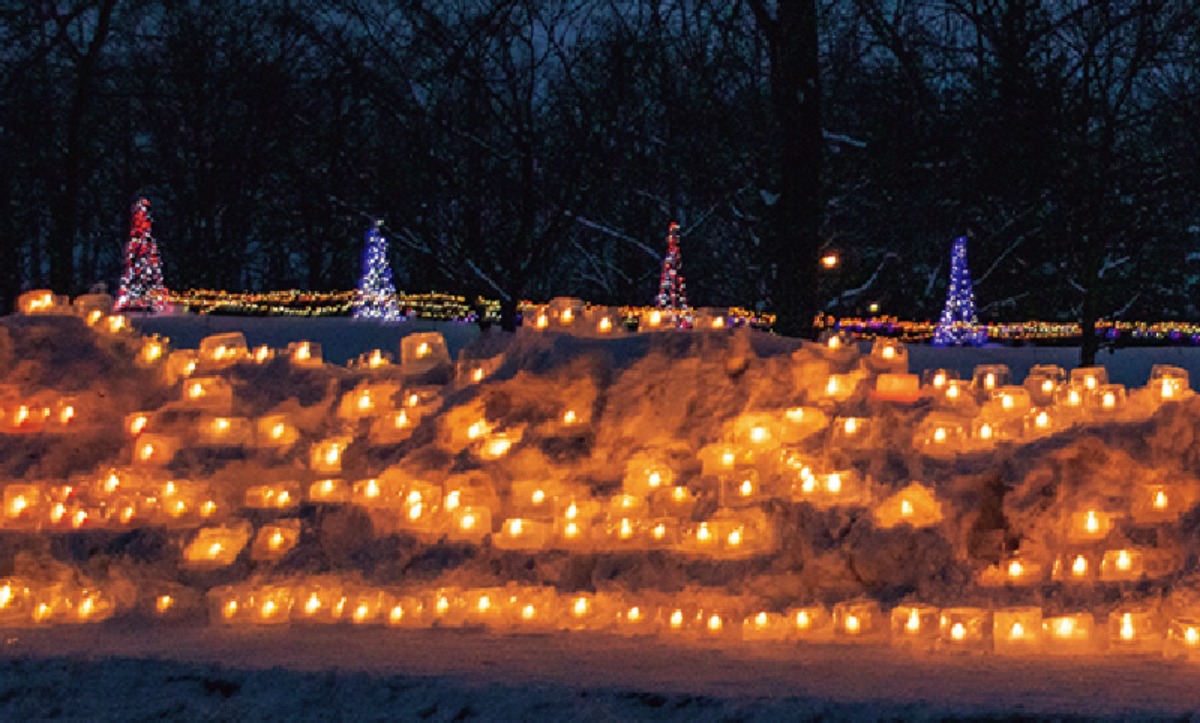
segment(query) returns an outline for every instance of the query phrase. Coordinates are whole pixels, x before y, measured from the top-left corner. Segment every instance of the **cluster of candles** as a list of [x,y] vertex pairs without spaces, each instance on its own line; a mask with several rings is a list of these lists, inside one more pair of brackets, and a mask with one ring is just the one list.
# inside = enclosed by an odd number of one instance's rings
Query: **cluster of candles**
[[540,331],[567,331],[575,334],[604,336],[632,329],[640,331],[663,331],[682,328],[702,330],[719,330],[747,326],[758,328],[770,328],[775,318],[769,315],[758,315],[739,308],[704,308],[682,311],[645,307],[611,307],[591,305],[573,297],[557,297],[544,304],[524,304],[521,309],[525,327]]
[[[1080,424],[1136,421],[1147,417],[1164,404],[1191,396],[1188,371],[1171,365],[1154,365],[1147,387],[1133,390],[1109,382],[1105,367],[1080,367],[1067,372],[1055,365],[1034,365],[1021,385],[1013,384],[1009,368],[1000,364],[978,365],[969,379],[962,379],[954,369],[928,369],[922,376],[907,373],[907,352],[896,339],[882,338],[875,340],[865,366],[875,373],[873,398],[910,404],[924,399],[932,401],[932,410],[921,419],[914,431],[913,446],[932,456],[991,450],[1001,441],[1027,442]],[[872,438],[871,420],[849,417],[834,420],[833,439],[843,449],[866,445]],[[852,373],[829,374],[824,389],[825,398],[834,403],[849,399],[864,375]],[[858,355],[854,339],[841,333],[828,335],[823,344],[826,355],[847,365]]]
[[360,585],[344,585],[335,580],[316,578],[293,583],[242,584],[215,588],[208,593],[209,621],[227,625],[337,624],[410,628],[477,626],[500,632],[590,631],[630,636],[659,636],[667,639],[760,642],[875,643],[922,651],[994,653],[1000,655],[1130,653],[1179,655],[1200,661],[1200,618],[1164,615],[1148,607],[1129,606],[1113,609],[1101,626],[1091,612],[1047,612],[1036,606],[1000,608],[962,607],[941,608],[917,603],[900,604],[886,613],[876,601],[859,599],[832,605],[797,605],[784,610],[761,608],[745,598],[694,590],[677,593],[560,592],[553,588],[515,585],[474,588],[446,587],[417,590],[393,590]]
[[[886,613],[876,601],[859,599],[828,605],[796,605],[784,610],[763,608],[744,598],[697,590],[674,593],[559,592],[555,588],[534,586],[446,587],[401,590],[344,583],[334,578],[316,577],[279,583],[247,583],[214,588],[206,595],[210,622],[227,625],[338,624],[408,628],[479,626],[498,632],[590,631],[630,636],[658,636],[666,639],[758,642],[875,643],[922,651],[993,653],[998,655],[1079,654],[1160,654],[1200,661],[1200,617],[1168,615],[1146,606],[1117,606],[1101,625],[1090,611],[1048,613],[1038,606],[996,608],[968,607],[941,608],[917,603],[900,604]],[[102,587],[57,582],[40,585],[20,577],[0,579],[0,626],[98,623],[124,610]],[[181,602],[177,595],[158,593],[147,606],[154,617],[176,616]]]
[[227,512],[226,506],[207,486],[193,482],[137,473],[127,469],[112,469],[106,473],[92,477],[82,476],[69,483],[14,483],[4,486],[0,519],[0,529],[60,531],[129,529],[148,525],[193,526],[216,519]]
[[118,608],[115,599],[102,587],[58,582],[39,584],[25,578],[0,578],[0,627],[22,627],[32,625],[99,623],[112,617]]

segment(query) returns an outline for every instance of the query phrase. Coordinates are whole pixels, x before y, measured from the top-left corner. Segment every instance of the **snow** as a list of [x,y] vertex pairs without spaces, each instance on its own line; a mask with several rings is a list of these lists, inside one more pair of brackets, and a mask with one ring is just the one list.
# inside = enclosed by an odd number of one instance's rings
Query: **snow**
[[[161,716],[240,718],[392,717],[774,719],[797,716],[936,718],[969,715],[1181,716],[1200,712],[1194,692],[1195,663],[1110,653],[1061,658],[911,652],[879,643],[756,643],[620,637],[593,632],[502,634],[475,627],[410,630],[339,625],[226,626],[210,621],[202,596],[225,586],[285,584],[321,576],[372,589],[544,585],[566,596],[580,591],[634,599],[665,599],[688,593],[727,605],[731,625],[751,611],[868,598],[887,608],[913,600],[936,606],[1040,606],[1049,614],[1092,611],[1103,638],[1105,616],[1124,605],[1148,605],[1166,618],[1195,616],[1197,543],[1195,509],[1151,525],[1125,519],[1144,482],[1168,484],[1194,502],[1199,487],[1200,396],[1155,407],[1136,389],[1122,418],[1066,427],[1044,437],[946,457],[921,454],[913,439],[937,404],[882,402],[867,392],[881,372],[904,370],[851,350],[841,354],[758,332],[663,332],[608,338],[524,329],[514,336],[457,323],[372,324],[348,320],[169,316],[134,319],[135,327],[172,338],[172,348],[198,348],[204,336],[242,330],[251,346],[318,341],[329,365],[300,367],[285,359],[198,370],[233,387],[232,416],[249,420],[283,414],[301,440],[291,451],[197,447],[194,424],[211,418],[191,411],[179,382],[134,361],[140,338],[88,329],[73,317],[12,317],[0,320],[0,406],[8,416],[15,402],[70,392],[78,408],[77,425],[65,430],[0,434],[0,476],[6,485],[71,483],[82,490],[109,471],[131,469],[131,444],[119,431],[131,412],[159,410],[149,432],[174,438],[185,448],[165,467],[145,474],[200,486],[219,500],[217,519],[112,529],[0,529],[0,577],[17,576],[45,585],[102,587],[118,610],[106,623],[15,627],[1,615],[0,717],[14,719],[72,716],[102,719]],[[494,532],[511,512],[513,489],[532,480],[604,509],[642,459],[656,460],[697,497],[693,520],[719,518],[718,511],[770,520],[774,540],[763,554],[716,557],[666,550],[517,552],[405,531],[395,512],[332,505],[247,510],[242,503],[251,485],[309,482],[309,446],[342,434],[357,440],[344,452],[342,479],[464,484],[491,512]],[[759,458],[756,481],[776,497],[740,507],[708,470],[721,443],[742,439],[749,413],[769,420],[802,405],[809,419],[861,419],[864,439],[794,432],[787,448],[818,472],[838,470],[866,503],[823,505],[790,501],[782,473]],[[1070,549],[1096,556],[1119,546],[1169,556],[1173,566],[1136,582],[986,587],[979,574],[1015,552],[1046,564]],[[277,561],[239,556],[233,564],[205,570],[183,564],[180,555],[200,524],[262,527],[284,520],[302,526],[298,545]],[[406,440],[367,446],[363,424],[346,419],[347,398],[366,382],[439,393],[441,409],[425,413]],[[1035,363],[1072,367],[1079,350],[1068,348],[939,349],[908,347],[908,369],[950,368],[969,379],[976,364],[1008,364],[1018,383]],[[480,384],[444,367],[407,375],[397,366],[373,371],[344,366],[376,347],[398,357],[403,336],[442,332],[451,358],[488,361]],[[1101,355],[1111,381],[1140,388],[1154,364],[1179,365],[1200,379],[1200,349],[1146,347]],[[879,523],[877,504],[915,488],[939,506],[926,528]],[[1093,545],[1065,545],[1062,525],[1089,504],[1118,516],[1110,537]],[[480,418],[515,442],[511,451],[491,460],[465,430]],[[830,372],[865,382],[836,404],[824,393]],[[151,603],[165,590],[178,602],[173,620],[154,616]],[[559,421],[569,408],[578,427]]]
[[582,633],[498,638],[474,631],[383,631],[346,628],[310,628],[235,630],[184,628],[156,633],[124,627],[89,627],[70,630],[23,631],[9,638],[0,667],[0,715],[7,719],[86,714],[92,720],[160,717],[284,719],[375,718],[451,720],[461,716],[493,720],[597,717],[601,719],[775,720],[796,717],[940,719],[945,717],[1010,715],[1125,719],[1196,715],[1195,667],[1142,658],[1007,659],[981,656],[925,657],[881,646],[789,646],[684,647]]

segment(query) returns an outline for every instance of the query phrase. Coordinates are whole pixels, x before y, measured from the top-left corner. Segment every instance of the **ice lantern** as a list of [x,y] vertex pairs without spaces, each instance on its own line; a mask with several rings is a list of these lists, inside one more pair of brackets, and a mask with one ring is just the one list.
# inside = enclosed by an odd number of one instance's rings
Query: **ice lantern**
[[184,561],[189,568],[218,568],[232,564],[250,539],[251,529],[247,522],[239,525],[201,528],[183,551]]
[[499,532],[492,536],[492,547],[503,550],[539,550],[545,548],[551,535],[552,529],[551,523],[531,520],[526,518],[509,518],[504,521]]
[[1160,402],[1177,401],[1191,395],[1188,372],[1180,367],[1159,364],[1152,367],[1148,386],[1155,399]]
[[1043,618],[1043,639],[1046,644],[1043,651],[1052,654],[1064,654],[1068,655],[1095,652],[1096,646],[1094,618],[1091,613],[1074,613]]
[[35,290],[21,294],[18,299],[17,307],[21,313],[26,315],[49,314],[70,314],[70,307],[67,296],[55,296],[51,290]]
[[215,414],[228,414],[232,408],[233,398],[233,391],[228,381],[222,378],[209,376],[185,379],[182,386],[181,394],[183,402],[191,409],[208,411]]
[[871,366],[878,371],[884,371],[903,374],[907,372],[908,366],[908,357],[907,350],[899,340],[889,338],[879,337],[873,343],[869,358]]
[[696,309],[693,319],[693,328],[696,330],[706,330],[717,331],[727,329],[731,327],[729,311],[728,308],[703,307]]
[[997,609],[993,615],[992,635],[994,652],[998,655],[1025,655],[1035,653],[1040,650],[1043,627],[1042,610],[1036,606],[1022,606]]
[[142,434],[134,441],[132,453],[132,461],[134,465],[161,467],[166,466],[174,457],[179,447],[179,442],[176,438],[157,434]]
[[310,451],[310,469],[315,472],[322,473],[337,473],[341,471],[343,454],[352,440],[348,437],[337,437],[320,441],[313,445]]
[[848,361],[855,358],[858,353],[858,346],[852,335],[844,331],[827,330],[821,334],[819,345],[822,356],[832,361]]
[[890,616],[891,624],[891,642],[893,646],[925,650],[932,649],[938,637],[939,625],[939,609],[932,606],[917,604],[900,605],[892,609]]
[[1127,395],[1125,387],[1119,384],[1105,384],[1098,387],[1088,399],[1097,416],[1102,417],[1119,414],[1126,407]]
[[402,442],[410,437],[415,426],[415,419],[416,415],[405,409],[394,410],[372,419],[368,437],[370,444],[375,445],[390,445]]
[[933,413],[926,417],[919,425],[914,435],[914,447],[925,454],[934,457],[951,457],[965,450],[968,437],[962,418],[956,415],[941,413]]
[[658,490],[670,487],[674,479],[673,471],[661,459],[650,453],[636,453],[627,462],[622,486],[624,494],[633,496],[642,497],[652,494]]
[[220,367],[229,365],[246,359],[249,353],[246,340],[242,332],[230,332],[207,336],[200,341],[199,350],[200,360],[210,367]]
[[942,519],[941,503],[937,500],[932,490],[914,481],[906,487],[882,501],[874,510],[874,517],[876,525],[887,530],[901,524],[908,524],[915,528],[937,525]]
[[556,297],[551,299],[547,307],[547,312],[550,321],[556,328],[571,329],[579,327],[582,323],[584,305],[580,299],[572,297]]
[[275,561],[283,557],[299,543],[300,533],[300,521],[295,519],[281,520],[278,524],[265,525],[259,530],[251,547],[251,559],[255,561]]
[[320,367],[323,363],[322,348],[319,343],[310,341],[297,341],[289,344],[286,350],[287,355],[292,365],[299,367]]
[[443,336],[437,332],[423,332],[409,335],[401,339],[400,354],[402,371],[407,375],[414,375],[423,374],[442,367],[449,367],[451,362]]
[[1092,542],[1104,539],[1112,528],[1114,523],[1112,515],[1095,508],[1091,508],[1072,513],[1069,518],[1068,539],[1073,542]]
[[871,418],[861,417],[837,417],[831,427],[831,444],[835,447],[847,449],[861,449],[869,446],[873,439],[873,426]]
[[618,307],[594,306],[588,308],[585,313],[586,328],[590,329],[593,334],[600,336],[609,336],[625,331],[624,320]]
[[981,411],[983,415],[996,419],[1002,419],[1023,418],[1031,408],[1031,398],[1026,389],[1022,387],[1008,385],[995,389]]
[[398,384],[374,383],[376,384],[362,384],[343,394],[338,407],[338,418],[354,421],[361,419],[376,417],[390,412],[393,408],[393,399],[399,396],[400,389]]
[[945,651],[987,652],[991,647],[992,620],[990,611],[975,607],[957,607],[942,610],[939,618],[938,649]]
[[456,370],[455,375],[457,384],[464,387],[480,383],[489,378],[502,366],[505,358],[503,353],[492,357],[479,359],[460,357],[456,364]]
[[1072,385],[1077,385],[1090,392],[1098,389],[1108,383],[1108,376],[1106,368],[1099,366],[1091,366],[1089,367],[1081,367],[1074,369],[1070,372],[1070,381]]
[[1109,613],[1107,622],[1108,640],[1108,652],[1120,654],[1139,654],[1156,653],[1163,649],[1163,636],[1158,616],[1151,608],[1136,606],[1121,606]]
[[1054,402],[1057,390],[1062,386],[1066,379],[1066,375],[1063,369],[1056,365],[1034,365],[1026,377],[1023,385],[1030,397],[1032,404],[1040,406],[1047,406]]
[[298,431],[288,420],[286,415],[279,414],[265,416],[258,419],[255,424],[255,445],[260,448],[273,449],[284,449],[292,446],[298,440]]
[[919,378],[916,374],[882,373],[876,379],[875,388],[872,395],[876,400],[900,403],[910,403],[918,401],[920,397],[920,387]]
[[82,318],[89,326],[93,326],[103,318],[111,313],[114,305],[114,298],[108,294],[83,294],[75,298],[72,303],[75,313]]
[[1163,648],[1164,656],[1168,658],[1180,658],[1193,662],[1200,660],[1200,619],[1194,618],[1174,618],[1168,623],[1166,639]]
[[19,578],[0,579],[0,627],[15,627],[26,623],[30,618],[34,602],[34,594],[27,580]]
[[820,605],[808,605],[791,608],[786,612],[791,638],[803,641],[825,641],[833,636],[833,618],[828,609]]
[[887,631],[887,623],[878,604],[870,600],[852,600],[836,604],[833,609],[834,633],[838,638],[849,641],[877,641],[882,639]]
[[979,365],[975,367],[973,376],[972,385],[977,397],[985,400],[991,397],[994,391],[1010,383],[1010,371],[1006,365],[996,364],[992,365]]
[[199,445],[213,447],[240,447],[252,442],[251,427],[249,420],[239,417],[216,416],[212,417],[202,417],[196,421],[196,438]]

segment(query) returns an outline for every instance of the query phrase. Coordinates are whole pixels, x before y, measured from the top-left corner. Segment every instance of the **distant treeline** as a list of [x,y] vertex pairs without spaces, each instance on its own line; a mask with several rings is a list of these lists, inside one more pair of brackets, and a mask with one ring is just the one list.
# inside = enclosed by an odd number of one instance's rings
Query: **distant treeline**
[[[62,0],[2,4],[0,22],[0,296],[8,305],[20,289],[48,286],[67,294],[119,278],[130,203],[141,193],[151,199],[169,287],[350,289],[358,278],[362,235],[374,215],[384,217],[399,280],[409,288],[440,288],[505,300],[573,295],[608,304],[649,303],[655,292],[668,221],[679,221],[689,296],[693,306],[756,306],[781,311],[781,325],[823,309],[839,316],[878,310],[906,318],[935,318],[944,298],[951,240],[967,232],[979,306],[984,319],[1197,318],[1200,259],[1200,4],[1170,0],[653,0],[258,0]],[[826,250],[839,253],[836,267],[825,271],[816,261]]]

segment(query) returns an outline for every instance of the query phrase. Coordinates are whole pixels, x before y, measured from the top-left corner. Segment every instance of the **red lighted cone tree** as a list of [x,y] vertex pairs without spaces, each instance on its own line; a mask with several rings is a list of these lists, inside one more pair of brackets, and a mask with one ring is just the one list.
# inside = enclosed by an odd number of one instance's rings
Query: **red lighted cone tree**
[[159,251],[152,234],[152,221],[149,201],[142,197],[133,205],[130,239],[126,248],[126,259],[115,307],[119,311],[161,311],[165,302],[165,295]]
[[679,242],[679,223],[672,222],[669,227],[667,255],[663,258],[659,289],[656,299],[656,308],[669,313],[674,317],[676,325],[685,325],[689,322],[690,310],[687,300],[684,276],[680,273],[681,257]]

